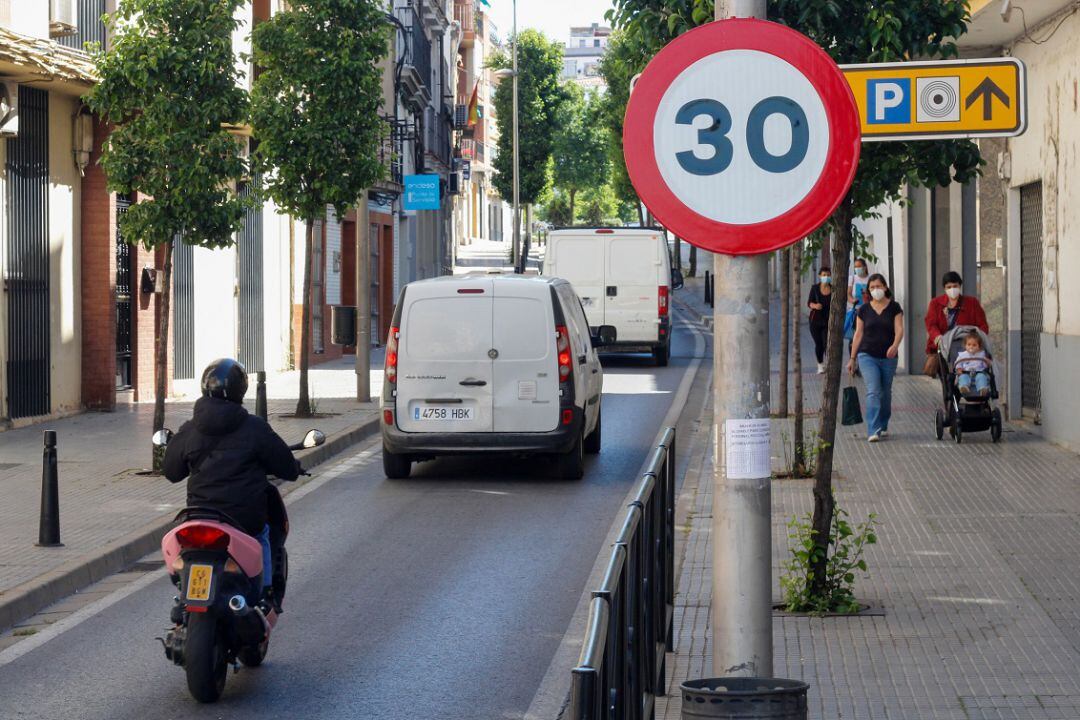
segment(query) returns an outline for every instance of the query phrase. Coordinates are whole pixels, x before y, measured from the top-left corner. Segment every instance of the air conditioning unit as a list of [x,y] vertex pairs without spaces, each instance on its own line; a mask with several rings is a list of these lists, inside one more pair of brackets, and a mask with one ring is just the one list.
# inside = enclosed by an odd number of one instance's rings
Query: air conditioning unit
[[454,120],[454,130],[461,130],[467,127],[468,115],[468,109],[467,105],[461,104],[455,105]]
[[19,126],[18,109],[19,85],[13,82],[1,82],[0,87],[0,137],[14,137],[18,135]]
[[77,0],[50,0],[50,37],[61,37],[75,35],[78,31]]

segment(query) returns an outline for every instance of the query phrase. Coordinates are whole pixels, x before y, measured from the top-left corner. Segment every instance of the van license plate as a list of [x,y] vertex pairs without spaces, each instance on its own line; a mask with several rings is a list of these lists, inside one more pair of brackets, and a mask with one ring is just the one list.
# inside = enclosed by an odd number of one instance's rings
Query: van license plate
[[465,407],[416,406],[413,411],[413,419],[422,421],[426,420],[439,421],[469,421],[474,419],[473,408]]
[[188,579],[186,595],[186,600],[203,601],[209,601],[213,575],[213,566],[209,565],[193,564],[190,568]]

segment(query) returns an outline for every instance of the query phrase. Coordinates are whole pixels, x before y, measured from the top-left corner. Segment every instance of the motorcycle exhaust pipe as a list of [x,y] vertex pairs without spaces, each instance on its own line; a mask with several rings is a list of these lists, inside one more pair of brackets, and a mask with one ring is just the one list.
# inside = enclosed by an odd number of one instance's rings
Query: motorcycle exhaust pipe
[[243,595],[234,595],[229,599],[228,606],[236,618],[237,624],[237,633],[242,643],[250,645],[254,645],[262,642],[268,633],[268,626],[262,614],[248,605]]

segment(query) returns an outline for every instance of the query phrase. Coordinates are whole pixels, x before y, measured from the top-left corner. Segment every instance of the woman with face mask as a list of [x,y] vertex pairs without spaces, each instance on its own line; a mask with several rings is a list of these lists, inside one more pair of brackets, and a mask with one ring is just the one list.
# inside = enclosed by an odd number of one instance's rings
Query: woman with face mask
[[830,267],[822,267],[819,272],[819,282],[811,286],[809,294],[808,305],[810,310],[809,319],[809,328],[814,342],[817,361],[817,374],[824,374],[824,356],[827,344],[827,336],[828,320],[832,297],[832,275]]
[[848,302],[851,307],[857,308],[863,304],[866,298],[866,292],[869,272],[865,258],[858,257],[854,259],[852,273],[848,279]]
[[887,435],[891,412],[891,389],[898,362],[898,350],[904,334],[902,307],[892,299],[886,280],[880,273],[869,276],[867,283],[871,300],[859,307],[848,369],[853,376],[858,366],[866,384],[866,399],[868,435],[869,442],[877,442]]
[[936,357],[937,346],[942,336],[957,325],[969,325],[978,327],[985,333],[989,332],[985,313],[977,298],[962,294],[962,278],[957,272],[949,271],[943,277],[944,294],[930,300],[925,318],[925,324],[928,336],[925,351],[928,356]]

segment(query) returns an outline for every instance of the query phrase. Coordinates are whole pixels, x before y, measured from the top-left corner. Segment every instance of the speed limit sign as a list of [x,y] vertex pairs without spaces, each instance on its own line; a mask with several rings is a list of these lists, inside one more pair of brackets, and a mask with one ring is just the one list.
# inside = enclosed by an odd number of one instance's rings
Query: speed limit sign
[[628,172],[639,197],[665,227],[699,247],[715,252],[738,255],[765,253],[789,245],[817,229],[834,211],[852,183],[860,151],[860,127],[854,96],[840,69],[824,51],[805,36],[779,24],[753,19],[730,19],[710,23],[683,34],[664,47],[647,66],[632,90],[624,125],[624,152]]

